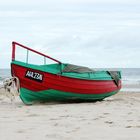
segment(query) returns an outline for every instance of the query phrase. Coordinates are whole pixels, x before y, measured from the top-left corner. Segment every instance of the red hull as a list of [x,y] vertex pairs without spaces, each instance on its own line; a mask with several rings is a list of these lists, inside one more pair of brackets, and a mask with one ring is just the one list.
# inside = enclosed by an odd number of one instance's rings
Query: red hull
[[102,80],[104,81],[98,80],[88,80],[72,78],[58,75],[52,74],[45,72],[40,71],[31,69],[33,71],[39,72],[40,73],[44,75],[44,77],[43,82],[37,82],[30,79],[25,78],[25,74],[28,68],[21,66],[13,64],[12,65],[12,75],[18,77],[20,81],[20,85],[23,89],[24,88],[34,91],[40,91],[50,89],[52,89],[67,92],[77,93],[84,94],[102,94],[119,90],[121,87],[121,81],[119,81],[119,85],[117,86],[114,82],[113,80]]

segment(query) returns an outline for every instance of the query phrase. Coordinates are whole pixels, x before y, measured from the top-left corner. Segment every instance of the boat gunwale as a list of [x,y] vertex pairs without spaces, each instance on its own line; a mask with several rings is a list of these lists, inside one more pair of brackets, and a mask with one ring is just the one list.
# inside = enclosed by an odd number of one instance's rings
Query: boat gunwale
[[[64,75],[64,73],[52,73],[48,71],[43,70],[43,69],[34,68],[30,65],[33,65],[38,67],[41,65],[28,64],[21,61],[20,61],[15,60],[11,62],[11,65],[17,65],[21,67],[24,67],[29,69],[36,70],[42,72],[51,74],[60,76],[68,78],[77,79],[82,80],[97,81],[111,81],[115,80],[111,78],[109,79],[99,79],[93,78],[95,79],[90,79],[83,77],[75,77],[71,75]],[[94,71],[97,72],[108,72],[106,71]],[[26,65],[18,64],[20,63],[24,63]],[[11,68],[11,72],[12,74],[12,70]],[[120,71],[116,71],[119,72],[120,74]],[[121,76],[120,79],[121,81]]]

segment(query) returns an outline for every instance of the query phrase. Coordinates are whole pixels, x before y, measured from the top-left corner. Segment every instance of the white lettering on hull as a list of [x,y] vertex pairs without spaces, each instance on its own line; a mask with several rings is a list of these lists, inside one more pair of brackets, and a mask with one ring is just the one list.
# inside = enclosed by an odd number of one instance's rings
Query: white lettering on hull
[[28,77],[26,78],[32,79],[38,81],[43,81],[43,75],[37,72],[32,71],[28,70],[25,75],[25,77]]

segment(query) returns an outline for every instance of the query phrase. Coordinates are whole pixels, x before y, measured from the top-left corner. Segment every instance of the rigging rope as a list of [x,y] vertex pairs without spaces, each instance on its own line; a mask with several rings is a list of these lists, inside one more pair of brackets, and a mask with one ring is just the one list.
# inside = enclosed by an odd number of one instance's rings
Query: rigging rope
[[3,81],[3,84],[0,88],[0,89],[3,88],[5,89],[5,95],[9,98],[10,98],[12,102],[14,100],[16,96],[19,96],[19,92],[20,86],[19,79],[16,77],[11,77],[13,78],[8,78]]

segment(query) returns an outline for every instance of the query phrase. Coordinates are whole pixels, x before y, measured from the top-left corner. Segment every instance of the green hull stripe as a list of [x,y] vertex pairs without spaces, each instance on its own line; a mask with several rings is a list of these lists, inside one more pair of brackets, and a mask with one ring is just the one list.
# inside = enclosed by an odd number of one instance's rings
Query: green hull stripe
[[118,91],[111,92],[103,94],[81,94],[66,92],[59,91],[51,89],[49,90],[45,90],[37,92],[32,91],[24,88],[21,88],[20,91],[20,97],[22,101],[26,104],[34,104],[32,103],[37,102],[54,101],[74,101],[72,100],[81,101],[90,101],[101,100],[109,96],[116,94]]

